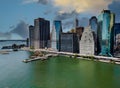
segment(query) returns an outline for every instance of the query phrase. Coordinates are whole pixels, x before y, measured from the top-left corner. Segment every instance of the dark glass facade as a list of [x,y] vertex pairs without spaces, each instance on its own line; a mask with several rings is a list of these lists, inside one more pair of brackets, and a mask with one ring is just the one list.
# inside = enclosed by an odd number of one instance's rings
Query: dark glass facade
[[32,48],[34,48],[34,26],[30,25],[29,28],[29,46]]
[[35,36],[35,47],[38,48],[43,48],[48,47],[48,42],[50,39],[50,21],[46,20],[42,18],[39,18],[34,20],[35,30],[34,34]]
[[78,53],[79,51],[79,47],[77,34],[75,33],[62,33],[61,36],[61,50],[59,50],[63,52],[67,52]]
[[91,27],[92,31],[94,31],[97,35],[97,31],[98,25],[97,18],[94,16],[90,18],[92,19],[89,20],[89,24]]
[[98,54],[97,41],[97,33],[98,25],[98,21],[96,17],[94,16],[90,18],[89,23],[89,24],[91,28],[93,33],[94,41],[95,45],[94,43],[95,47],[95,54]]

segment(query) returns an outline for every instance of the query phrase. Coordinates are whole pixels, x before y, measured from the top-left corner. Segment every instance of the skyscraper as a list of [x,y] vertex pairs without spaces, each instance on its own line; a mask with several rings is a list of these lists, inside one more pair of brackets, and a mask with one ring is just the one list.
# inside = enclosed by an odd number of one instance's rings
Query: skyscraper
[[34,26],[30,25],[29,28],[29,44],[31,48],[34,48]]
[[60,38],[62,31],[62,25],[61,21],[54,21],[53,23],[52,36],[51,40],[52,39],[51,41],[53,42],[51,42],[52,44],[52,48],[55,50],[61,51],[60,50],[60,46],[61,42],[60,44]]
[[48,40],[50,40],[50,21],[46,20],[42,18],[37,18],[39,19],[35,19],[34,22],[35,27],[34,32],[34,45],[36,49],[48,47],[47,44],[48,46]]
[[89,21],[89,25],[91,26],[92,31],[94,31],[97,35],[97,31],[98,25],[97,19],[94,15],[93,17],[91,17]]
[[90,18],[89,23],[90,26],[92,31],[93,31],[95,43],[95,54],[97,54],[97,34],[98,24],[97,20],[98,21],[96,17],[94,16]]
[[120,34],[120,23],[115,23],[114,26],[114,39],[115,41],[114,42],[116,47],[116,38],[117,34]]
[[112,56],[113,55],[113,51],[114,39],[114,28],[113,28],[115,20],[115,16],[113,12],[112,14],[109,10],[103,10],[99,16],[98,17],[98,34],[99,42],[100,52],[99,50],[100,54],[101,55],[108,56]]

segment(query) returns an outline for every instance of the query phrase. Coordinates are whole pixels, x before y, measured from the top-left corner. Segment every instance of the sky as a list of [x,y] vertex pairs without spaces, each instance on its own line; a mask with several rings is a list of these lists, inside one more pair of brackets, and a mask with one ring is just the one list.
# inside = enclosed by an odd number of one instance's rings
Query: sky
[[117,23],[120,22],[120,0],[94,0],[96,1],[90,0],[0,0],[0,40],[3,39],[26,39],[28,36],[28,26],[30,25],[34,25],[34,19],[41,17],[51,21],[51,25],[52,27],[53,20],[61,20],[62,22],[63,31],[67,31],[74,27],[74,19],[77,18],[78,18],[79,22],[79,26],[84,26],[84,27],[88,26],[88,22],[90,17],[92,16],[96,16],[97,17],[103,9],[107,9],[112,11],[112,12],[116,14],[116,21]]

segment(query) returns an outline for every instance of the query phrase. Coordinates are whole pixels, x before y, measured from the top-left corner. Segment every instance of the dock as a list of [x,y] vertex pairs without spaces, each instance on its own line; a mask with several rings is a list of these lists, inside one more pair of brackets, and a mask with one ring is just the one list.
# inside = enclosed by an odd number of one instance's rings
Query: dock
[[32,59],[26,59],[22,61],[26,63],[39,60],[46,60],[50,57],[54,57],[58,55],[56,54],[48,54],[46,55],[41,57],[37,57]]

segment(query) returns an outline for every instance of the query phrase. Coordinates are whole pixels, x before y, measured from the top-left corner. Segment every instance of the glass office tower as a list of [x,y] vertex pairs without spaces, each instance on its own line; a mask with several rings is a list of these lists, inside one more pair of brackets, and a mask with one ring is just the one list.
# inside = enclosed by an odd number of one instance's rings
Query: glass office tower
[[92,31],[94,31],[97,35],[97,30],[98,26],[97,19],[94,15],[93,17],[91,17],[90,21],[89,19],[89,24],[91,27]]
[[100,51],[100,55],[107,56],[112,56],[113,52],[114,38],[114,33],[113,29],[114,31],[113,26],[115,21],[115,17],[114,13],[112,13],[108,10],[103,10],[99,16],[98,17],[98,35],[99,41]]
[[61,45],[60,40],[60,36],[62,32],[62,25],[61,21],[54,21],[54,26],[52,32],[52,48],[57,50],[60,51],[60,43]]

